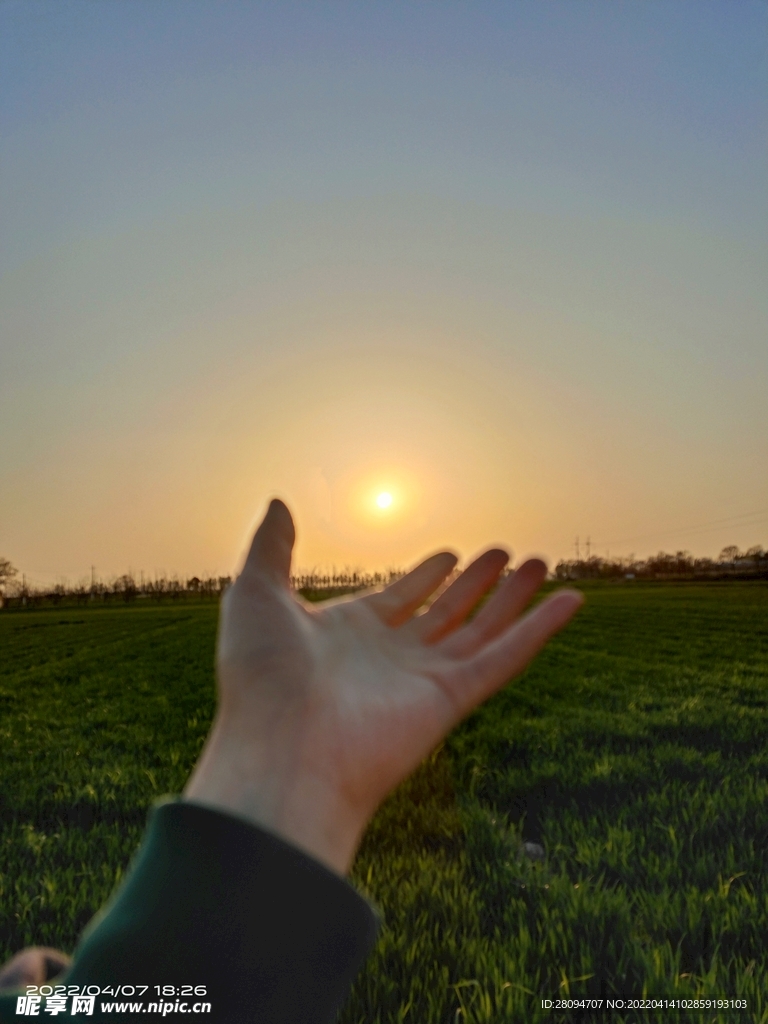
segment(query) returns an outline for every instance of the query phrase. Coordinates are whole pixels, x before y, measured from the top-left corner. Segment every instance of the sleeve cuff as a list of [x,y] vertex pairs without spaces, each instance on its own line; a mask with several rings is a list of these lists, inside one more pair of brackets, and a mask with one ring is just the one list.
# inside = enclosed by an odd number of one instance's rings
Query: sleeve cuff
[[311,1024],[333,1020],[359,968],[375,942],[379,920],[372,906],[343,878],[280,838],[235,816],[176,799],[153,807],[146,836],[124,883],[84,933],[65,981],[70,984],[147,985],[146,1001],[156,995],[155,986],[204,986],[212,1006],[209,1021]]

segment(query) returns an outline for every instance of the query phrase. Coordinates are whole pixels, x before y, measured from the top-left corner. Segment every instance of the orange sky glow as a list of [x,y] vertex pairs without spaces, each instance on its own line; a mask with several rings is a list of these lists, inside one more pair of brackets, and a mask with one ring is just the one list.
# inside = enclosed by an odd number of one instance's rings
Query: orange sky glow
[[555,561],[573,556],[577,537],[599,556],[647,556],[661,549],[715,556],[725,544],[768,546],[768,365],[766,289],[766,86],[764,5],[560,5],[551,19],[539,3],[488,4],[482,20],[461,5],[370,5],[336,19],[322,6],[77,4],[0,9],[0,35],[11,40],[3,78],[0,290],[0,550],[35,586],[122,574],[228,575],[237,569],[249,536],[273,495],[285,499],[297,523],[296,569],[404,567],[442,547],[468,558],[491,544]]

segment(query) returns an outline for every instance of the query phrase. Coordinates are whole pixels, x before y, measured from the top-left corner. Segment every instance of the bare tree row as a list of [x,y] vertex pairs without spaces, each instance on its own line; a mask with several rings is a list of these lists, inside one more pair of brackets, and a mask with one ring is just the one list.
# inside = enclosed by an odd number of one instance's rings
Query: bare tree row
[[768,551],[757,545],[742,553],[735,544],[724,547],[717,559],[696,558],[687,551],[679,551],[674,554],[660,552],[643,560],[638,560],[634,557],[611,559],[594,556],[588,559],[564,560],[557,564],[554,575],[560,580],[637,578],[642,579],[691,579],[768,578]]
[[[0,557],[0,607],[32,607],[57,606],[64,603],[76,605],[123,603],[144,600],[160,602],[169,600],[176,601],[195,599],[218,599],[232,580],[230,576],[202,578],[195,576],[185,580],[176,576],[137,580],[131,572],[105,581],[93,580],[72,585],[61,583],[51,587],[36,587],[28,584],[8,560]],[[315,570],[302,572],[290,578],[292,586],[310,599],[316,596],[328,597],[387,584],[403,575],[403,571],[392,569],[381,572],[367,572],[349,569],[340,570],[334,569],[330,571]]]

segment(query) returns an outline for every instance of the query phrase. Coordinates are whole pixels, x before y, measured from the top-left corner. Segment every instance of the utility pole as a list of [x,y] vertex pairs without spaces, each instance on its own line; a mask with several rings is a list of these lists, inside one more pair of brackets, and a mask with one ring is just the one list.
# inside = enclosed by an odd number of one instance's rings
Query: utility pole
[[576,559],[577,563],[580,559],[579,537],[577,536],[575,540],[575,545]]
[[590,554],[590,538],[589,535],[586,541],[586,556],[587,560],[589,560]]
[[91,567],[91,590],[92,592],[95,588],[95,567],[93,564]]

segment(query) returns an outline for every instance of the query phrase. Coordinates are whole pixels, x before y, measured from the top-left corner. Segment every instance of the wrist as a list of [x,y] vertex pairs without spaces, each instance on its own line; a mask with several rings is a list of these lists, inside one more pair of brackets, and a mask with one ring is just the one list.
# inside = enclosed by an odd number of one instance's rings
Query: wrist
[[307,769],[286,743],[259,741],[242,737],[219,716],[215,722],[200,758],[182,794],[182,799],[241,817],[289,842],[344,877],[349,871],[366,822],[345,806],[339,794],[317,773]]

